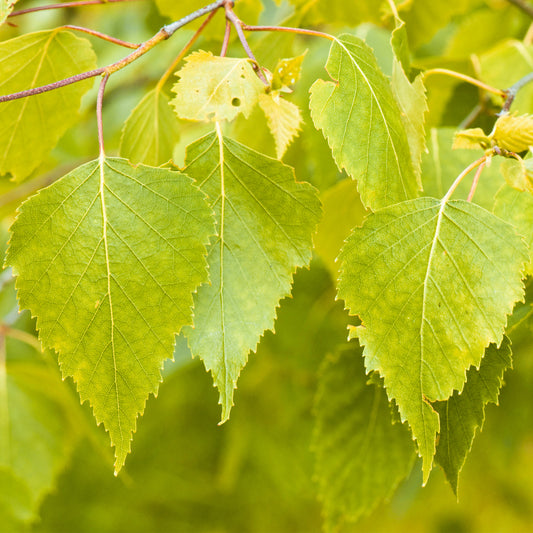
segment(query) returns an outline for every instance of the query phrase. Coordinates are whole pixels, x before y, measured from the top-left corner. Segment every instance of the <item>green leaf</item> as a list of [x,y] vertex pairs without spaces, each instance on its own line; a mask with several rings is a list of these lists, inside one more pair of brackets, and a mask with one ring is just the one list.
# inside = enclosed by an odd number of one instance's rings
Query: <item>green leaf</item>
[[533,116],[529,115],[518,115],[513,114],[500,116],[494,125],[494,129],[491,136],[494,143],[501,148],[514,152],[521,152],[533,145]]
[[378,371],[383,378],[390,399],[396,400],[403,421],[408,420],[423,460],[424,483],[432,468],[436,434],[439,430],[439,417],[428,402],[444,400],[463,387],[466,370],[472,365],[478,366],[488,343],[500,343],[508,315],[512,311],[514,303],[523,297],[522,270],[528,256],[525,244],[512,227],[479,206],[460,200],[449,201],[421,198],[385,208],[368,216],[362,228],[356,228],[348,239],[340,257],[342,262],[338,293],[352,313],[360,317],[362,324],[358,329],[358,336],[364,347],[366,371]]
[[503,185],[496,195],[494,206],[494,214],[514,226],[517,232],[524,237],[529,247],[530,253],[530,260],[526,268],[526,273],[533,276],[533,196],[528,192],[521,192],[507,185]]
[[355,182],[349,179],[344,179],[320,195],[324,213],[320,222],[314,239],[315,251],[325,263],[334,279],[337,279],[339,264],[336,259],[340,252],[346,238],[354,227],[361,225],[367,212],[361,202]]
[[259,105],[267,118],[269,128],[274,138],[276,147],[276,154],[278,159],[282,158],[288,147],[301,128],[302,119],[300,109],[294,104],[282,98],[278,91],[274,91],[259,96]]
[[[50,92],[0,104],[1,119],[0,130],[0,175],[10,173],[14,179],[20,180],[28,176],[39,165],[65,132],[77,121],[81,97],[93,85],[93,80],[86,80]],[[25,35],[0,43],[0,93],[4,95],[48,84],[95,68],[96,59],[89,41],[77,37],[67,31],[57,30],[42,31]]]
[[21,308],[29,308],[37,318],[37,326],[42,345],[57,350],[63,375],[74,377],[82,401],[89,400],[98,423],[103,422],[115,447],[115,471],[120,470],[129,451],[137,416],[143,412],[149,393],[156,394],[161,380],[160,370],[165,359],[172,357],[175,333],[184,325],[192,323],[192,291],[207,278],[204,244],[213,231],[211,212],[201,194],[184,175],[166,170],[143,166],[133,167],[124,159],[106,158],[79,167],[23,204],[11,229],[12,235],[6,261],[18,276],[17,287]]
[[157,88],[146,94],[130,115],[123,128],[120,147],[120,155],[128,159],[133,163],[143,163],[147,165],[156,166],[162,165],[172,159],[173,149],[179,138],[179,123],[169,104],[169,98]]
[[37,362],[25,362],[17,361],[13,354],[19,343],[0,334],[0,516],[3,526],[10,519],[16,522],[26,522],[38,518],[38,509],[44,496],[53,489],[58,474],[65,467],[78,435],[73,421],[68,414],[68,397],[58,375]]
[[[383,0],[358,0],[356,8],[348,9],[344,0],[322,0],[315,3],[311,11],[310,17],[314,24],[319,24],[324,23],[342,25],[343,27],[350,26],[356,26],[364,22],[372,22],[376,24],[380,23],[382,16],[382,7],[386,2]],[[298,1],[290,0],[294,3],[307,4],[302,0]]]
[[241,113],[247,118],[258,101],[259,95],[264,92],[265,87],[255,73],[250,60],[246,58],[233,58],[213,56],[211,52],[199,51],[187,56],[185,66],[177,73],[179,80],[172,89],[177,96],[170,102],[179,118],[200,121],[208,121],[232,120]]
[[354,522],[362,516],[370,513],[379,503],[392,495],[401,480],[409,474],[415,457],[413,444],[408,428],[393,418],[385,390],[379,384],[369,384],[365,375],[361,350],[353,341],[350,346],[339,350],[334,356],[326,357],[320,369],[318,389],[315,404],[315,426],[312,443],[316,456],[316,472],[319,488],[319,497],[323,501],[326,531],[336,531],[338,526],[345,521]]
[[200,187],[207,195],[216,214],[219,235],[211,240],[208,257],[211,285],[202,285],[195,296],[195,315],[194,328],[184,328],[193,355],[201,357],[219,390],[223,422],[228,418],[233,402],[233,394],[240,371],[246,365],[249,350],[254,350],[264,331],[273,328],[278,302],[290,294],[292,277],[297,267],[307,266],[311,258],[312,236],[320,215],[320,203],[313,188],[309,184],[295,182],[292,169],[275,160],[262,155],[218,134],[209,135],[192,144],[187,151],[186,172],[196,180]]
[[422,189],[421,178],[421,161],[422,153],[426,151],[425,115],[428,110],[426,99],[426,95],[422,75],[420,75],[411,83],[407,77],[399,61],[396,58],[393,63],[392,88],[395,97],[401,112],[401,118],[406,132],[410,150],[411,161],[419,189]]
[[14,6],[17,2],[19,0],[0,0],[0,25],[4,23],[12,11]]
[[356,179],[363,204],[371,210],[415,197],[418,188],[412,165],[408,143],[400,113],[387,79],[379,69],[371,49],[358,38],[345,34],[332,44],[326,67],[334,82],[317,80],[311,88],[310,106],[312,119],[317,129],[322,129],[332,150],[335,161],[340,169],[345,169],[352,178]]
[[516,159],[510,158],[503,160],[500,166],[502,175],[509,186],[520,191],[527,191],[533,194],[533,158],[524,159],[520,158]]
[[453,490],[457,495],[458,478],[472,445],[477,429],[481,431],[485,418],[485,406],[490,402],[497,405],[500,390],[503,385],[503,376],[506,370],[512,367],[512,355],[510,342],[505,336],[500,346],[492,344],[488,347],[482,360],[479,368],[470,368],[467,373],[467,381],[460,395],[456,390],[451,398],[444,402],[437,402],[432,405],[439,415],[441,428],[435,458],[436,462],[441,465]]

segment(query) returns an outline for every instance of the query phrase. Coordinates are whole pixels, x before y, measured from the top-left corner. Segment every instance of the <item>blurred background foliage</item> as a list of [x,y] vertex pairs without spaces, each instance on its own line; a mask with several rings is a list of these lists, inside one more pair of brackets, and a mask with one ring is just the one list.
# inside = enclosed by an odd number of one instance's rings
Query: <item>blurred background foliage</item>
[[[299,179],[312,182],[321,192],[326,212],[316,240],[317,253],[310,269],[296,273],[292,298],[282,300],[274,334],[267,332],[241,377],[230,422],[220,426],[216,392],[200,361],[192,360],[183,339],[177,338],[175,361],[167,364],[158,399],[151,398],[139,426],[125,470],[117,479],[112,474],[112,455],[102,428],[97,428],[87,405],[81,406],[72,382],[62,382],[53,353],[39,353],[33,321],[26,311],[19,315],[10,271],[0,273],[0,349],[5,351],[8,390],[14,403],[0,406],[0,423],[11,421],[24,445],[12,451],[26,477],[18,480],[0,465],[0,531],[51,533],[164,532],[312,533],[322,531],[321,505],[318,499],[311,439],[314,423],[313,409],[321,361],[345,343],[351,319],[335,299],[335,257],[348,230],[365,216],[354,185],[336,168],[322,135],[313,128],[307,109],[308,90],[315,78],[323,76],[329,42],[280,33],[252,35],[249,42],[262,65],[272,70],[278,59],[306,52],[302,77],[290,98],[303,109],[304,129],[284,158]],[[489,405],[485,427],[476,440],[461,477],[458,503],[438,467],[422,489],[419,464],[393,497],[357,524],[347,524],[342,531],[381,532],[528,532],[533,522],[533,289],[528,288],[528,296],[511,317],[514,367],[507,375],[499,406]],[[533,20],[507,0],[405,0],[398,7],[407,21],[414,68],[449,67],[505,89],[533,68]],[[457,79],[434,75],[428,77],[428,150],[423,163],[426,194],[438,195],[476,155],[449,150],[453,130],[468,125],[490,130],[500,103]],[[372,45],[382,70],[390,76],[392,63],[390,44],[391,16],[386,2],[327,0],[241,0],[234,9],[247,22],[313,27],[336,33],[351,31]],[[170,20],[205,4],[201,1],[141,1],[45,11],[14,18],[0,29],[0,41],[25,33],[70,24],[88,27],[133,42],[144,41]],[[23,183],[0,179],[0,248],[5,248],[7,230],[18,204],[29,195],[97,154],[95,88],[83,98],[80,122],[62,138],[47,160]],[[153,87],[195,30],[187,28],[111,78],[105,97],[104,120],[107,154],[117,154],[124,122],[146,92]],[[232,136],[272,156],[276,149],[259,110],[256,116],[229,126]],[[182,163],[186,145],[204,133],[205,125],[183,123],[173,162]],[[90,37],[101,65],[110,64],[128,53],[113,45]],[[219,52],[223,26],[219,19],[195,47]],[[496,169],[478,190],[480,204],[490,203],[502,180]],[[515,108],[523,113],[533,112],[533,84],[518,97]],[[47,3],[20,0],[17,10]],[[228,55],[244,55],[233,40]]]

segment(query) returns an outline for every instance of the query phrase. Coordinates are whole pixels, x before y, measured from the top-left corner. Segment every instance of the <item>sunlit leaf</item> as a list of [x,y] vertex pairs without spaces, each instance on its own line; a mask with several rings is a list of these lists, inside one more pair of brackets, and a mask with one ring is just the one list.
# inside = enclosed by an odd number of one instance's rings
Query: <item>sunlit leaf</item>
[[509,158],[502,161],[500,166],[503,177],[509,186],[520,191],[527,191],[533,195],[533,159],[531,158],[526,159],[518,158],[519,159]]
[[280,90],[294,86],[296,82],[300,79],[301,75],[302,64],[306,54],[305,53],[293,58],[283,59],[278,62],[273,72],[272,85],[273,90]]
[[495,124],[492,138],[495,144],[501,148],[514,152],[521,152],[533,145],[533,115],[518,115],[512,114],[499,117]]
[[12,11],[14,6],[17,2],[19,0],[0,0],[0,25],[4,23],[7,18]]
[[199,284],[207,280],[205,244],[213,230],[211,213],[201,192],[182,174],[140,165],[134,169],[125,159],[106,158],[81,166],[22,204],[14,225],[6,261],[18,276],[17,287],[21,307],[30,309],[37,318],[37,326],[42,345],[57,350],[63,375],[74,377],[82,401],[89,400],[98,423],[103,422],[115,447],[115,470],[120,470],[128,453],[137,418],[143,411],[149,394],[156,394],[161,380],[160,370],[165,359],[172,357],[175,333],[184,325],[192,322],[192,293]]
[[333,81],[317,80],[311,88],[310,106],[312,119],[316,127],[323,130],[339,168],[344,168],[351,177],[357,180],[361,198],[365,206],[375,209],[416,197],[418,186],[412,166],[408,142],[404,127],[396,101],[392,93],[389,82],[379,69],[371,49],[358,38],[345,34],[333,42],[326,67]]
[[[93,80],[86,80],[46,93],[0,104],[2,119],[0,126],[0,175],[9,173],[17,180],[25,178],[36,168],[58,141],[68,128],[76,122],[81,98],[93,84]],[[89,41],[77,37],[67,31],[57,29],[28,34],[0,43],[0,93],[4,95],[48,84],[95,68],[95,56]]]
[[209,52],[199,51],[187,56],[185,66],[177,72],[179,80],[172,89],[177,95],[171,102],[178,117],[184,119],[203,121],[233,120],[238,114],[243,113],[247,118],[259,99],[260,94],[264,92],[265,87],[255,73],[249,59],[218,57]]
[[514,226],[517,232],[525,238],[529,247],[530,259],[526,271],[528,275],[533,275],[533,195],[529,192],[521,192],[509,186],[503,185],[496,195],[494,206],[494,214]]
[[455,134],[452,149],[485,149],[491,147],[491,140],[489,136],[487,136],[481,128],[474,128],[460,131]]
[[523,298],[522,270],[528,258],[527,248],[511,226],[478,206],[461,200],[447,201],[423,198],[391,206],[368,216],[361,228],[356,228],[348,239],[340,257],[342,261],[338,295],[344,300],[351,313],[360,317],[363,325],[356,331],[364,350],[366,370],[377,370],[383,378],[390,399],[396,399],[402,420],[409,423],[423,460],[424,482],[428,478],[432,465],[440,419],[429,402],[447,399],[456,390],[462,390],[467,369],[472,365],[478,366],[488,344],[501,342],[508,314],[512,311],[515,302]]
[[186,172],[196,180],[202,191],[206,193],[217,217],[218,236],[211,240],[208,259],[211,284],[199,288],[194,305],[194,328],[184,328],[193,355],[201,357],[219,390],[223,421],[228,418],[233,402],[233,394],[240,371],[245,366],[250,350],[255,350],[262,334],[273,327],[279,301],[290,293],[293,274],[297,268],[308,264],[311,258],[312,236],[320,215],[320,204],[315,191],[310,185],[296,182],[291,168],[231,140],[212,133],[192,144],[187,151]]
[[259,101],[259,105],[267,118],[268,125],[275,141],[277,158],[281,159],[289,145],[300,129],[302,119],[300,109],[294,104],[282,98],[280,94],[273,91],[267,94],[260,95]]

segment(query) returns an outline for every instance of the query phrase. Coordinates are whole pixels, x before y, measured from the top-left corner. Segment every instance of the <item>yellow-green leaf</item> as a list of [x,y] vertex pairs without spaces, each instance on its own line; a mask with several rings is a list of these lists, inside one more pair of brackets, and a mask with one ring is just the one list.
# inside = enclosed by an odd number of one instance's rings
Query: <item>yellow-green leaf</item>
[[146,94],[139,104],[134,109],[124,125],[120,147],[120,154],[134,163],[142,163],[153,166],[162,165],[172,159],[173,149],[179,138],[179,122],[169,103],[169,98],[157,88]]
[[158,393],[163,361],[172,357],[175,335],[183,325],[192,323],[192,292],[207,279],[205,243],[213,232],[212,214],[202,194],[187,176],[176,172],[144,166],[132,167],[125,159],[104,158],[81,166],[26,201],[21,207],[11,230],[11,238],[6,260],[17,276],[17,288],[21,308],[28,308],[37,318],[37,326],[42,345],[57,350],[63,377],[74,377],[82,401],[89,400],[98,423],[103,422],[115,447],[115,471],[119,472],[129,452],[137,417],[143,412],[148,395]]
[[493,142],[498,146],[506,150],[513,152],[521,152],[533,145],[533,115],[519,115],[511,114],[499,117],[495,124],[492,136]]
[[211,52],[199,51],[189,55],[186,59],[186,63],[178,73],[179,80],[172,89],[177,96],[170,102],[179,118],[207,122],[211,121],[232,120],[241,113],[248,117],[258,100],[260,94],[264,92],[265,87],[255,73],[250,60],[242,58],[215,57]]
[[281,159],[289,145],[301,128],[302,119],[300,109],[294,104],[282,98],[279,93],[274,91],[266,94],[261,94],[259,98],[259,105],[267,118],[269,128],[275,141],[277,159]]
[[509,186],[519,191],[527,191],[533,195],[533,158],[524,159],[520,158],[517,159],[509,158],[502,161],[500,167],[502,175]]
[[529,259],[527,247],[511,226],[477,205],[461,200],[451,201],[421,198],[388,207],[368,216],[361,228],[356,228],[347,240],[340,257],[342,261],[338,293],[353,315],[358,315],[363,323],[356,332],[364,349],[366,370],[377,370],[383,378],[390,399],[397,402],[402,421],[408,420],[423,460],[424,483],[431,472],[440,418],[429,402],[448,399],[455,390],[462,390],[468,368],[472,365],[479,366],[486,347],[491,343],[500,344],[506,323],[515,303],[523,298],[522,270]]
[[[18,180],[25,178],[38,166],[61,137],[77,120],[81,97],[93,85],[93,80],[87,80],[38,95],[0,104],[0,175],[8,173]],[[51,30],[32,33],[0,43],[0,94],[4,95],[48,84],[95,68],[96,57],[88,40],[75,36],[70,32],[62,30]]]
[[302,64],[306,54],[306,52],[296,57],[279,60],[273,72],[272,85],[273,90],[281,90],[292,87],[300,79]]
[[4,23],[7,18],[12,11],[14,6],[17,2],[19,0],[0,0],[0,25]]
[[317,80],[311,88],[310,106],[312,119],[316,127],[322,130],[329,144],[338,167],[346,170],[351,177],[357,180],[361,199],[366,207],[375,209],[416,197],[419,189],[412,165],[410,151],[405,130],[396,101],[392,93],[389,81],[379,69],[372,51],[363,41],[351,35],[344,34],[332,44],[326,68],[333,81]]
[[296,182],[291,168],[274,159],[265,156],[221,135],[220,131],[196,141],[187,149],[186,172],[195,179],[208,198],[216,214],[218,235],[212,239],[208,251],[208,260],[211,285],[201,285],[194,299],[194,328],[184,328],[193,355],[201,358],[219,390],[223,421],[228,418],[233,404],[233,394],[240,371],[246,364],[250,350],[254,350],[265,331],[273,328],[277,307],[281,299],[290,294],[293,274],[297,268],[308,265],[312,254],[312,236],[320,215],[320,204],[316,192],[309,184]]
[[474,128],[460,131],[455,134],[452,149],[485,149],[491,147],[491,140],[489,136],[487,136],[481,128]]

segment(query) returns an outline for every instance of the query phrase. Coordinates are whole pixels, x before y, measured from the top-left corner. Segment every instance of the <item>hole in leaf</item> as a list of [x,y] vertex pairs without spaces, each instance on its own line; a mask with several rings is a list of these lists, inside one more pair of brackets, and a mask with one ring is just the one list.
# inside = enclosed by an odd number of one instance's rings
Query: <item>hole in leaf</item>
[[242,104],[241,103],[240,99],[235,97],[236,98],[233,98],[231,102],[232,106],[237,107],[238,107]]

